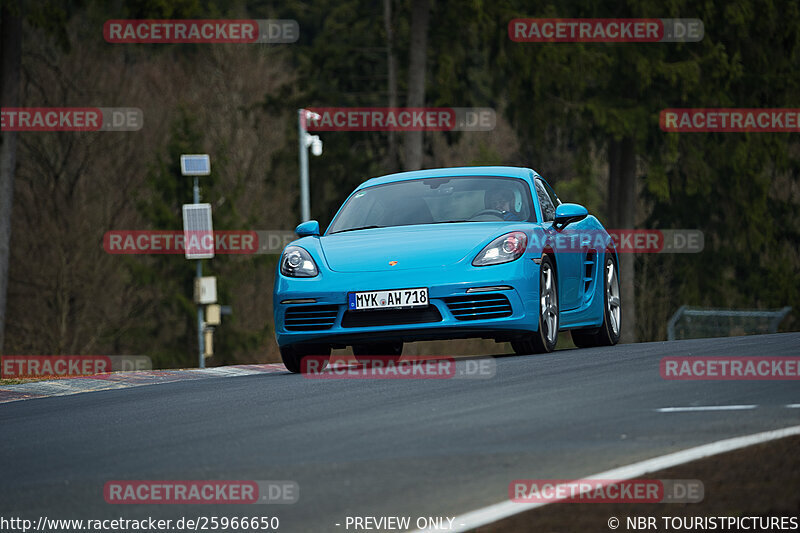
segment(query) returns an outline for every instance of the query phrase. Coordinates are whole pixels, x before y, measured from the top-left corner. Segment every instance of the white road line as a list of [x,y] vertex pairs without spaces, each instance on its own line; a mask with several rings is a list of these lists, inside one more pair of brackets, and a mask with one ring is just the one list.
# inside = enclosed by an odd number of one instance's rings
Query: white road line
[[757,405],[752,404],[750,405],[734,405],[712,406],[699,406],[677,407],[668,407],[656,409],[655,412],[662,412],[666,413],[671,412],[682,412],[705,411],[716,411],[739,410],[745,410],[757,408]]
[[800,408],[800,403],[795,403],[797,404],[788,404],[784,407],[789,408]]
[[[707,457],[774,440],[800,434],[800,426],[793,426],[776,430],[722,440],[672,453],[617,468],[589,476],[581,476],[581,479],[595,479],[616,480],[633,479],[647,474]],[[515,503],[509,500],[498,503],[454,517],[452,532],[465,532],[529,510],[546,505],[550,502],[536,503]],[[417,530],[413,533],[425,533],[435,531],[429,528],[428,530]]]

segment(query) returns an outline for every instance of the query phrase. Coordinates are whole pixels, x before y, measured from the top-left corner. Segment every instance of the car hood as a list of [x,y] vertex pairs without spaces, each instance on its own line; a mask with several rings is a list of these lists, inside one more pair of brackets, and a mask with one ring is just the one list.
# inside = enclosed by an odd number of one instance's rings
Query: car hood
[[[359,230],[320,237],[320,244],[329,267],[336,272],[392,271],[435,267],[455,264],[470,254],[477,254],[493,237],[503,233],[503,228],[514,225],[507,223],[468,222],[405,226]],[[393,261],[398,262],[393,267],[389,264]]]

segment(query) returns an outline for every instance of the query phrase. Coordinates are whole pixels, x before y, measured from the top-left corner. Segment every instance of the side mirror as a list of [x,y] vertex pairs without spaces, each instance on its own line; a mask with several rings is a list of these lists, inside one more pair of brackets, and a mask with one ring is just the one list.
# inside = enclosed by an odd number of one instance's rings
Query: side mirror
[[320,236],[320,229],[318,221],[314,220],[309,220],[298,225],[295,230],[296,234],[301,237],[308,236]]
[[584,207],[578,204],[568,203],[563,203],[557,206],[555,213],[554,225],[559,229],[565,228],[568,224],[582,220],[588,216],[588,210]]

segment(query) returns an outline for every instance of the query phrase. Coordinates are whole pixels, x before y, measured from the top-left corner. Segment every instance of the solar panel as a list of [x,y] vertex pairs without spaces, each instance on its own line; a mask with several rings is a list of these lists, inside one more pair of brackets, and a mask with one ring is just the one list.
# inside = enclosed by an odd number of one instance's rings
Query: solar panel
[[181,155],[181,171],[183,176],[205,176],[210,174],[210,157],[206,154],[198,154],[194,155]]
[[211,211],[211,204],[206,203],[204,204],[186,204],[182,205],[183,215],[185,256],[188,259],[209,259],[214,257],[215,249],[215,241],[213,231]]

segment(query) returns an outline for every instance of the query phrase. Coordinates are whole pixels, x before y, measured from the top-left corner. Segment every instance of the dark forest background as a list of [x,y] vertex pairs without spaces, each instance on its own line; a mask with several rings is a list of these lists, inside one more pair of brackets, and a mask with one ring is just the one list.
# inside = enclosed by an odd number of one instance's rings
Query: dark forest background
[[[310,158],[312,216],[325,227],[344,197],[363,179],[397,170],[446,166],[503,164],[532,167],[548,179],[563,200],[584,204],[609,228],[702,229],[706,248],[699,254],[627,254],[623,268],[626,341],[664,340],[668,318],[682,305],[728,308],[794,308],[781,329],[799,330],[800,282],[800,139],[797,133],[663,133],[659,128],[659,111],[671,107],[800,108],[800,5],[796,1],[570,0],[559,2],[455,0],[366,0],[272,1],[134,0],[64,2],[1,0],[3,107],[138,107],[144,112],[144,128],[135,132],[51,133],[3,133],[0,163],[0,260],[1,289],[7,278],[4,337],[0,319],[0,354],[145,354],[159,367],[196,365],[195,307],[190,298],[195,266],[180,255],[124,256],[104,253],[103,234],[112,229],[181,229],[181,204],[191,202],[191,182],[179,172],[180,153],[210,153],[213,173],[201,181],[202,200],[212,203],[215,229],[293,229],[299,221],[297,108],[320,106],[402,106],[491,107],[497,112],[494,132],[324,132],[324,155]],[[220,255],[204,264],[205,273],[217,276],[221,302],[234,311],[216,331],[214,364],[278,360],[271,315],[271,295],[276,256]],[[281,18],[298,20],[301,40],[291,45],[109,44],[102,39],[105,20],[128,18]],[[507,23],[517,17],[698,18],[704,22],[705,38],[697,43],[617,44],[515,43],[508,38]],[[460,341],[447,350],[486,350],[486,343]]]

